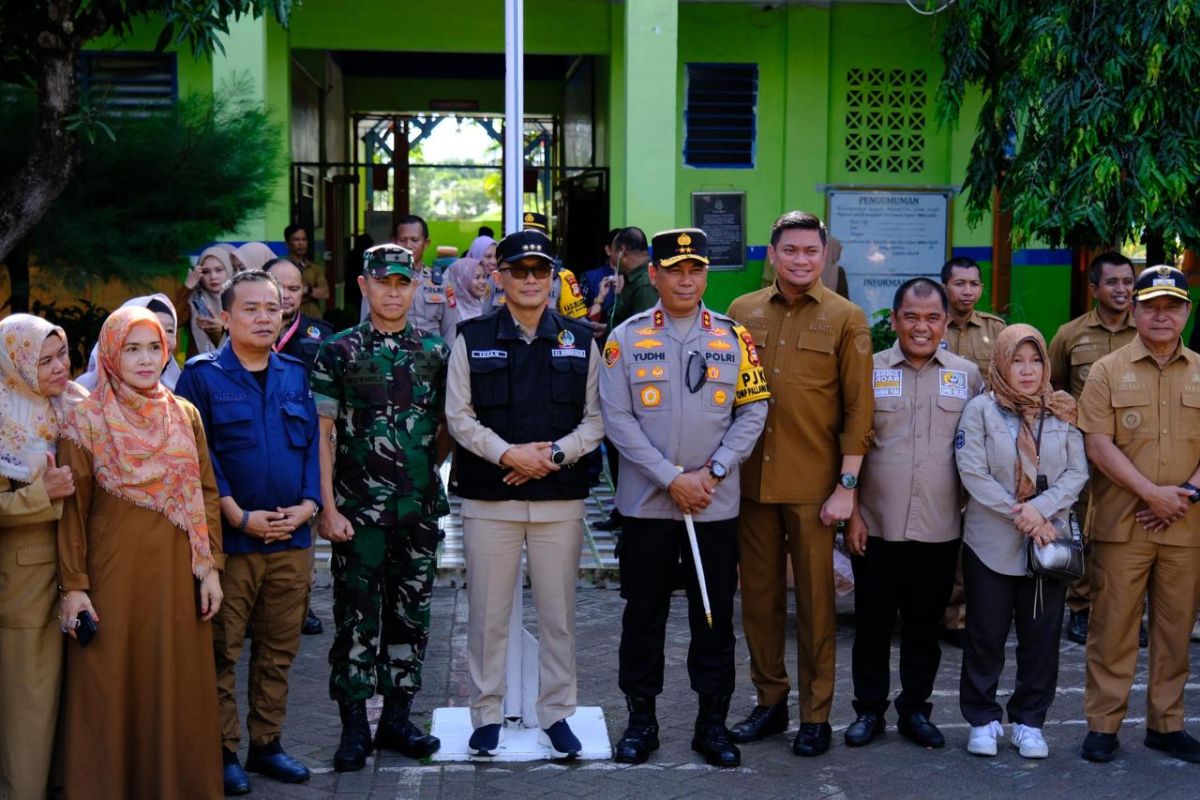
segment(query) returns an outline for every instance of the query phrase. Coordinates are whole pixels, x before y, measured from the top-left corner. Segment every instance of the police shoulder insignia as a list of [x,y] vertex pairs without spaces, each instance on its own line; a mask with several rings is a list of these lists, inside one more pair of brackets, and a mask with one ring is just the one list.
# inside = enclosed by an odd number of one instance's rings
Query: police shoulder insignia
[[447,285],[445,288],[446,299],[446,303],[449,308],[455,308],[457,304],[455,294],[453,287]]
[[618,361],[620,354],[620,347],[618,342],[614,339],[610,339],[604,347],[603,356],[606,366],[611,368]]
[[734,331],[739,337],[744,345],[747,359],[752,366],[759,366],[760,362],[753,338],[749,332],[743,327],[739,325],[734,325]]
[[573,274],[565,273],[563,276],[565,280],[568,284],[573,294],[578,298],[582,297],[582,292],[578,283]]
[[710,311],[704,310],[701,315],[701,327],[706,331],[712,331],[712,319]]
[[653,316],[653,326],[657,329],[662,329],[665,325],[664,312],[660,309],[655,309]]
[[962,449],[965,444],[965,434],[963,430],[959,429],[956,433],[954,441],[954,445],[955,449]]

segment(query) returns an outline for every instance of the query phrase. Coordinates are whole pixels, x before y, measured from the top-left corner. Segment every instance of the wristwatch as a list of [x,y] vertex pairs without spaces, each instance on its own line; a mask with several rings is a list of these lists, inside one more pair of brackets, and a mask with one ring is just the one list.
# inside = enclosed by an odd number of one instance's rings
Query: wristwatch
[[561,449],[557,443],[552,443],[550,449],[551,453],[550,458],[553,463],[560,466],[565,462],[565,452]]
[[856,475],[849,473],[842,473],[839,478],[839,484],[843,487],[850,490],[855,490],[858,484],[858,479]]
[[710,475],[718,482],[722,481],[728,476],[728,469],[720,461],[711,460],[708,465]]
[[1179,486],[1186,489],[1191,493],[1188,498],[1189,502],[1193,504],[1200,502],[1200,488],[1189,482],[1184,482]]

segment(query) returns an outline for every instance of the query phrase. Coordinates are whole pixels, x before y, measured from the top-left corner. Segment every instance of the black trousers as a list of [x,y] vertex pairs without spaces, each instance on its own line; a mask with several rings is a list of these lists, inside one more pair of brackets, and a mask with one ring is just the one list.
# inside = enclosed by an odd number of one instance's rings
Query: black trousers
[[898,713],[904,719],[918,712],[929,715],[932,709],[929,701],[941,656],[937,633],[954,581],[959,541],[932,543],[909,541],[895,542],[869,536],[865,555],[851,559],[855,580],[855,636],[852,652],[852,673],[855,696],[853,705],[857,713],[883,713],[888,705],[892,634],[898,612],[902,619],[899,662],[901,692],[894,702]]
[[963,569],[967,616],[960,688],[960,704],[963,716],[974,727],[1002,720],[1002,711],[995,699],[999,680],[1005,661],[1005,647],[1010,629],[1015,622],[1017,636],[1015,689],[1007,705],[1008,721],[1040,728],[1055,696],[1059,662],[1059,650],[1066,586],[1056,581],[1042,580],[1038,598],[1038,580],[1030,577],[1004,575],[991,571],[967,545],[963,547]]
[[736,519],[695,523],[713,619],[712,629],[707,625],[685,526],[682,521],[625,517],[620,559],[621,595],[625,601],[619,655],[619,687],[627,696],[654,697],[663,691],[665,630],[678,566],[682,560],[691,636],[687,662],[692,690],[703,695],[731,696],[735,686],[733,604],[737,583],[738,544]]

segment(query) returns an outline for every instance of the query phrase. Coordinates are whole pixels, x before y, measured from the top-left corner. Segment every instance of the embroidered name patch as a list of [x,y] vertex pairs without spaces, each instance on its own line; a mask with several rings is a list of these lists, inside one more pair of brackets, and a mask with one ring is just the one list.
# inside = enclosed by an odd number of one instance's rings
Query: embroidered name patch
[[874,397],[902,397],[902,388],[903,374],[901,369],[874,369],[873,374],[873,381]]
[[507,358],[507,351],[498,349],[496,350],[472,350],[470,356],[474,359],[503,358]]
[[587,354],[585,350],[574,348],[553,348],[551,352],[552,357],[563,357],[586,358]]
[[966,371],[946,369],[939,369],[939,395],[963,399],[968,399],[968,391],[967,376]]

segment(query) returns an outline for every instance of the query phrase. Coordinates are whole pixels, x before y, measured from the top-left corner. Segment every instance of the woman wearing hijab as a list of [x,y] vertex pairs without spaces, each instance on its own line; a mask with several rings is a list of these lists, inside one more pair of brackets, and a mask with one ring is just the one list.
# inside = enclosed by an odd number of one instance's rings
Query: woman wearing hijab
[[213,246],[223,249],[230,254],[230,258],[233,274],[235,274],[245,270],[245,267],[237,256],[238,248],[229,243],[218,243]]
[[[68,799],[102,796],[147,800],[173,797],[218,798],[223,796],[211,620],[223,601],[218,570],[223,569],[218,495],[202,422],[195,407],[164,389],[159,378],[168,355],[167,338],[155,314],[135,306],[116,310],[102,326],[97,356],[97,391],[67,411],[58,459],[73,470],[77,492],[65,501],[57,541],[64,626],[69,634],[63,721],[64,796]],[[82,611],[91,614],[98,630],[86,649],[79,644],[76,621]]]
[[177,294],[173,305],[177,312],[177,324],[189,326],[189,338],[186,355],[190,358],[195,355],[214,351],[224,342],[225,334],[221,318],[220,289],[234,273],[229,251],[222,247],[214,246],[203,251]]
[[259,270],[263,269],[264,265],[277,257],[267,244],[261,242],[254,241],[245,243],[234,251],[237,259],[241,262],[243,270],[255,269]]
[[[121,307],[144,307],[156,314],[166,334],[170,351],[173,355],[177,344],[177,318],[174,306],[165,294],[156,293],[152,295],[135,297],[125,302]],[[99,345],[94,345],[90,355],[87,371],[76,379],[76,383],[89,392],[95,391],[96,387],[97,353]],[[173,356],[168,360],[161,377],[162,384],[173,392],[182,370]]]
[[0,586],[0,798],[45,798],[54,744],[62,667],[62,645],[58,625],[58,600],[55,537],[64,498],[75,492],[70,468],[55,466],[55,455],[65,404],[82,399],[83,393],[69,381],[70,365],[65,331],[43,319],[25,314],[14,314],[0,321]]
[[[1027,576],[1026,537],[1033,538],[1040,547],[1058,537],[1053,519],[1065,520],[1089,475],[1082,434],[1076,426],[1076,401],[1066,392],[1052,390],[1045,342],[1040,332],[1027,324],[1007,326],[995,339],[989,379],[991,391],[971,399],[963,412],[955,442],[957,465],[962,482],[969,495],[964,523],[963,572],[967,614],[960,689],[960,707],[971,728],[967,749],[974,755],[995,756],[1003,712],[995,697],[1003,666],[1008,632],[1015,622],[1018,643],[1015,690],[1007,704],[1012,743],[1025,758],[1045,758],[1049,751],[1040,730],[1056,691],[1065,584]],[[1046,477],[1044,489],[1038,492],[1038,475]]]
[[447,274],[458,301],[458,317],[460,321],[480,316],[483,311],[483,302],[487,289],[487,277],[483,266],[477,259],[465,257],[455,261],[447,269]]
[[479,261],[484,269],[485,277],[489,277],[498,265],[496,254],[496,240],[489,236],[482,235],[474,239],[469,247],[465,257]]

